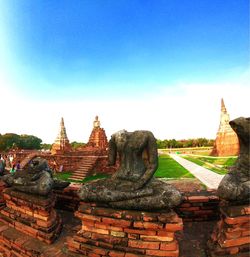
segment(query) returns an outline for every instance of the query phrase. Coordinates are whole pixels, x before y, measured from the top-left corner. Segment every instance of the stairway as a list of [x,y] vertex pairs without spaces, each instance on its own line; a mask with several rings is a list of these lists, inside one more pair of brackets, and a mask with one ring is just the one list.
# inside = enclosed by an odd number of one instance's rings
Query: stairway
[[84,156],[80,162],[80,166],[79,167],[76,171],[75,170],[70,178],[70,179],[75,180],[83,180],[92,169],[94,166],[98,158],[99,157],[93,156]]

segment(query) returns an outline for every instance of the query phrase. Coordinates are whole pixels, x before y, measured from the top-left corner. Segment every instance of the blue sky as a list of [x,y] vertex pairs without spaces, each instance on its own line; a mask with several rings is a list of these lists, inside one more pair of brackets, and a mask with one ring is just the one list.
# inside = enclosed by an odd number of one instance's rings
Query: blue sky
[[[108,108],[108,103],[114,102],[123,112],[126,123],[120,125],[127,126],[132,113],[126,109],[126,103],[132,106],[131,100],[137,109],[137,100],[141,101],[141,106],[154,97],[157,106],[157,92],[161,97],[167,90],[167,96],[176,97],[183,94],[182,88],[186,87],[186,92],[196,86],[215,92],[213,106],[218,109],[221,94],[216,95],[216,92],[223,92],[222,88],[230,85],[231,95],[233,99],[235,85],[242,86],[242,94],[248,89],[246,82],[249,71],[249,0],[241,0],[126,0],[59,0],[0,0],[0,76],[2,73],[2,87],[5,86],[6,95],[21,98],[28,107],[38,104],[49,106],[57,128],[61,117],[67,115],[72,118],[75,111],[72,106],[78,103],[80,109],[82,102],[89,103],[83,107],[89,110],[89,117],[83,110],[83,119],[91,124],[91,118],[95,112],[109,117],[112,113],[114,106]],[[167,130],[155,134],[163,138],[168,138]],[[212,126],[210,134],[204,131],[204,137],[217,133]],[[172,136],[181,138],[189,135],[181,132]],[[45,141],[51,141],[54,136],[51,130],[51,136],[44,136]],[[74,133],[72,128],[72,139],[80,140],[80,134],[74,138]],[[34,110],[43,115],[42,110],[37,106]],[[92,107],[99,105],[94,102],[102,103],[99,109]],[[117,127],[110,126],[110,134]],[[245,107],[234,114],[243,113]],[[228,102],[233,102],[228,94]],[[179,103],[185,100],[176,98]],[[148,121],[140,124],[147,126]],[[218,119],[214,119],[215,128]],[[27,126],[24,132],[30,132]],[[118,106],[123,103],[124,109]],[[69,117],[69,123],[74,123]],[[6,85],[10,88],[6,92]],[[67,110],[62,109],[67,105]],[[46,114],[43,118],[46,122]],[[130,120],[136,120],[135,116]]]

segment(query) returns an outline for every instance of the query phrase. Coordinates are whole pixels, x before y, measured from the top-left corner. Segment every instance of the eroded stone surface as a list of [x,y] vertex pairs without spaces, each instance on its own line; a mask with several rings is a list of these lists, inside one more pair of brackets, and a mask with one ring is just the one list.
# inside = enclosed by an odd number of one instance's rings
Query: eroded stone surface
[[250,137],[250,118],[241,117],[229,122],[231,126],[237,134],[239,140],[240,146],[240,152],[239,157],[235,165],[231,169],[228,174],[225,175],[218,188],[218,195],[222,198],[226,200],[233,201],[249,201],[250,191],[250,143],[249,145]]
[[23,192],[28,193],[40,195],[44,196],[49,194],[53,188],[57,189],[66,187],[70,183],[53,179],[51,171],[49,168],[46,160],[40,157],[36,157],[26,166],[25,170],[15,172],[14,174],[10,174],[3,176],[3,180],[7,185],[12,187],[12,189]]
[[118,156],[120,161],[120,166],[117,172],[109,179],[105,179],[88,183],[82,186],[79,192],[80,198],[84,201],[104,203],[109,206],[115,208],[145,210],[159,209],[177,206],[181,201],[181,196],[180,192],[170,185],[162,181],[152,178],[158,166],[158,158],[156,141],[153,135],[150,131],[141,131],[127,132],[125,129],[112,135],[111,139],[109,142],[109,161],[110,165],[114,165]]

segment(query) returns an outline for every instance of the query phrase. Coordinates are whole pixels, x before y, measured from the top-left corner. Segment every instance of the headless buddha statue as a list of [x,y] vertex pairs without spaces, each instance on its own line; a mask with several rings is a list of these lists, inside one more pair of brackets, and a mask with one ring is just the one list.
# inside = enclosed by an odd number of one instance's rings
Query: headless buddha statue
[[18,171],[13,174],[4,175],[3,180],[4,182],[13,189],[19,191],[32,194],[44,196],[48,195],[52,189],[62,189],[66,187],[70,184],[69,182],[61,181],[53,178],[52,173],[48,165],[46,160],[40,157],[36,157],[30,161],[30,162],[24,170]]
[[181,202],[181,196],[180,192],[170,185],[160,180],[152,177],[154,174],[158,166],[158,157],[156,141],[153,135],[150,131],[141,131],[127,132],[126,130],[122,130],[112,135],[112,136],[109,142],[109,165],[114,165],[119,157],[120,168],[117,171],[111,178],[94,181],[84,184],[80,189],[78,194],[83,201],[102,203],[113,208],[143,210],[166,209],[176,206]]
[[250,118],[241,117],[236,119],[229,122],[229,123],[237,135],[239,140],[240,150],[239,156],[235,164],[224,177],[221,182],[218,188],[218,195],[223,199],[231,201],[239,202],[240,204],[244,202],[249,202],[250,192]]

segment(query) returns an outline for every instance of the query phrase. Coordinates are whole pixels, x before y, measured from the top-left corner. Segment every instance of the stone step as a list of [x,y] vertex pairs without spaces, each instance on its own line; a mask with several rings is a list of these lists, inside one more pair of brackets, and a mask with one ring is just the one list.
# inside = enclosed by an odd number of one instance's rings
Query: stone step
[[94,165],[92,164],[88,164],[90,165],[84,164],[86,165],[81,165],[79,168],[79,169],[87,167],[88,168]]
[[70,179],[75,180],[79,180],[79,181],[84,179],[86,177],[73,177]]
[[87,174],[88,172],[88,170],[84,170],[86,171],[77,171],[72,174],[72,177],[74,175],[78,175]]

